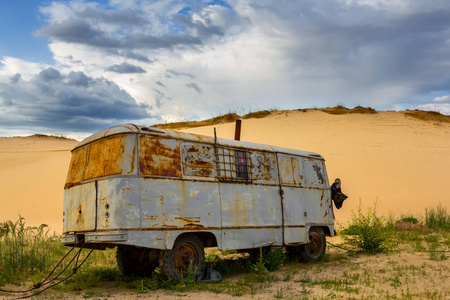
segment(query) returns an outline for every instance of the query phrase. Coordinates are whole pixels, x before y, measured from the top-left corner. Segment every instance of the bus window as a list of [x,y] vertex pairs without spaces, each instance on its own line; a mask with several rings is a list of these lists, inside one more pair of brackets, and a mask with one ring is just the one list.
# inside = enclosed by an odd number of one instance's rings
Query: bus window
[[243,150],[239,150],[227,147],[221,147],[218,147],[219,169],[219,177],[224,180],[243,180],[247,181],[252,179],[251,172],[250,156],[248,152]]

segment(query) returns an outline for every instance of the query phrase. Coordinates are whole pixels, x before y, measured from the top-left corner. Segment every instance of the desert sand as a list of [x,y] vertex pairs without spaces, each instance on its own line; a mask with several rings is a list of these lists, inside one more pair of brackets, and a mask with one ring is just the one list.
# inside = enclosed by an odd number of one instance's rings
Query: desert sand
[[42,224],[48,224],[51,235],[54,231],[59,235],[62,231],[62,217],[64,185],[71,156],[71,150],[79,143],[75,140],[63,139],[55,137],[32,136],[22,137],[0,138],[0,223],[9,220],[16,222],[19,218],[19,214],[24,217],[27,226],[38,226]]
[[[264,118],[243,120],[241,140],[246,141],[315,152],[324,156],[330,181],[338,177],[342,180],[343,192],[349,196],[341,210],[335,210],[337,224],[345,225],[351,219],[352,211],[356,212],[361,198],[362,208],[373,207],[376,200],[379,214],[387,216],[391,214],[397,216],[410,214],[423,216],[427,207],[435,207],[439,204],[449,207],[450,201],[450,193],[448,185],[450,165],[450,123],[417,120],[400,112],[379,112],[375,114],[356,114],[334,115],[315,110],[303,111],[276,112]],[[52,232],[62,233],[63,188],[70,160],[70,150],[76,146],[78,141],[47,137],[0,138],[0,222],[8,220],[17,220],[19,214],[25,218],[27,225],[36,226],[44,223],[49,225]],[[234,139],[234,122],[212,126],[186,129],[184,131],[212,136],[216,127],[218,137]]]

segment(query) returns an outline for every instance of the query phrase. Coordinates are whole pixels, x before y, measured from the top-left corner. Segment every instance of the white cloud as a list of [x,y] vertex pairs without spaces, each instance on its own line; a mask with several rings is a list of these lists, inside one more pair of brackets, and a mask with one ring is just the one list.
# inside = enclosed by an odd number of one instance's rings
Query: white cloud
[[434,98],[434,101],[439,102],[450,102],[450,95],[445,95],[447,96],[438,97]]
[[417,106],[418,109],[430,111],[436,111],[442,113],[440,114],[450,115],[450,103],[444,103],[440,104],[432,103],[428,103],[430,104],[426,104]]

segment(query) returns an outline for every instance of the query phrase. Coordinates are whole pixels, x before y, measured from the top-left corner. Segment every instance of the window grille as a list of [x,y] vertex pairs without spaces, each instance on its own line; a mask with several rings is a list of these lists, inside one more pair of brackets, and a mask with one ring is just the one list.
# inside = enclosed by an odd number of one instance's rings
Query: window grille
[[219,178],[225,180],[251,181],[252,177],[251,170],[251,165],[250,156],[248,151],[235,149],[227,147],[222,146],[218,146],[217,151],[218,158],[219,164]]

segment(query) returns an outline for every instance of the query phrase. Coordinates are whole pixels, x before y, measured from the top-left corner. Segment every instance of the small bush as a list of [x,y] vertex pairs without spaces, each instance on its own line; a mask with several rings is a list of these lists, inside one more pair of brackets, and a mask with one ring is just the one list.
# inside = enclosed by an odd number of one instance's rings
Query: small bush
[[419,222],[417,218],[410,216],[406,217],[403,217],[399,220],[395,222],[397,223],[407,223],[418,224]]
[[270,271],[273,271],[279,269],[282,265],[286,259],[286,255],[284,251],[283,247],[274,247],[270,246],[272,247],[268,247],[266,251],[263,251],[263,255],[266,268]]
[[368,213],[364,215],[361,208],[361,201],[360,199],[357,216],[353,212],[352,222],[347,229],[343,230],[342,232],[346,241],[350,244],[356,247],[359,251],[369,253],[378,253],[387,250],[386,243],[387,238],[384,233],[383,218],[376,216],[376,201],[373,208],[369,208]]
[[450,215],[447,211],[445,207],[440,204],[441,205],[438,205],[436,209],[432,208],[430,208],[426,209],[426,212],[425,225],[430,228],[435,229],[442,229],[449,230],[450,228]]

